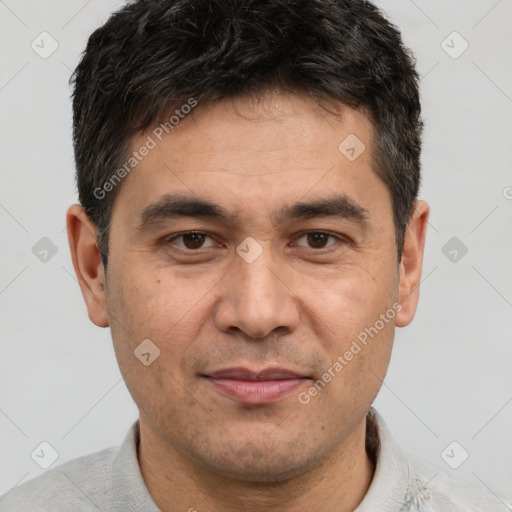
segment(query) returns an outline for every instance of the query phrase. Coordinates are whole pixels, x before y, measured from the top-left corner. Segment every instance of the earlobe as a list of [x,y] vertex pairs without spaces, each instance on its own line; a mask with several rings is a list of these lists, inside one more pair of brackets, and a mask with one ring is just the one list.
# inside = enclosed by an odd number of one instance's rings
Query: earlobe
[[402,306],[401,310],[396,317],[396,327],[402,327],[407,325],[413,320],[416,310],[419,297],[419,288],[421,277],[424,249],[429,213],[429,205],[424,201],[416,201],[411,218],[407,226],[404,239],[404,246],[402,258],[399,268],[399,301]]
[[97,231],[80,205],[76,204],[69,207],[66,218],[68,239],[71,254],[74,268],[88,312],[90,320],[99,327],[105,327],[109,326],[108,316],[106,306],[105,274],[96,240]]

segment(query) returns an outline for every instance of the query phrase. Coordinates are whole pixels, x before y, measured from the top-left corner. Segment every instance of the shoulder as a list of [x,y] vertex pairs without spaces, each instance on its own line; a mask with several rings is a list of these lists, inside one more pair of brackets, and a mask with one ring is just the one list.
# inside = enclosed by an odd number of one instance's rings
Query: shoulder
[[13,489],[0,498],[0,512],[39,512],[72,510],[77,512],[94,510],[104,502],[104,498],[109,494],[112,478],[112,461],[119,449],[109,448],[104,450],[70,461],[47,471],[43,474]]
[[[465,512],[469,510],[473,512],[512,512],[512,507],[499,497],[481,485],[464,481],[450,475],[433,465],[409,456],[409,464],[411,491],[410,499],[411,503],[417,505],[417,510],[441,510],[445,512]],[[420,502],[425,507],[421,508]]]
[[[420,460],[402,449],[395,441],[381,416],[372,408],[367,418],[367,450],[376,458],[376,469],[372,483],[357,512],[372,512],[376,510],[383,510],[407,512],[512,512],[512,508],[479,482],[471,483],[455,478],[435,465]],[[382,508],[384,504],[388,508]]]

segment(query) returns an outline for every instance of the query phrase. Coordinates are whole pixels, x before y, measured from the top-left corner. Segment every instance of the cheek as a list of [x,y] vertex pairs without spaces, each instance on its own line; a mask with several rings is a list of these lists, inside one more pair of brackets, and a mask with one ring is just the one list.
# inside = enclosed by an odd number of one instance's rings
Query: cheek
[[138,273],[125,271],[124,276],[130,276],[120,281],[121,285],[115,292],[117,299],[116,309],[130,326],[130,330],[139,335],[163,339],[171,333],[179,331],[183,333],[195,325],[201,325],[197,321],[197,316],[202,316],[204,307],[202,300],[207,292],[213,285],[215,280],[210,277],[199,280],[176,277],[175,271],[171,269],[139,272]]
[[385,271],[374,266],[371,270],[359,268],[345,268],[338,272],[334,272],[320,280],[306,280],[304,286],[304,303],[310,306],[310,314],[312,321],[329,328],[335,339],[345,339],[351,336],[356,336],[359,332],[372,325],[391,307],[396,299],[397,293],[396,279],[389,270]]
[[325,372],[320,379],[327,383],[318,405],[324,400],[330,404],[326,409],[333,410],[348,410],[343,407],[339,408],[340,401],[349,409],[360,408],[362,411],[371,404],[379,389],[389,363],[394,336],[396,309],[397,286],[392,264],[381,261],[372,265],[352,266],[332,275],[330,279],[319,282],[310,282],[308,289],[308,302],[311,306],[310,321],[324,352]]
[[[135,272],[126,268],[120,273],[124,278],[111,281],[117,284],[109,288],[108,299],[109,314],[118,321],[111,321],[112,336],[119,365],[123,373],[128,372],[134,375],[132,392],[142,389],[156,387],[172,388],[177,394],[184,385],[182,381],[190,375],[189,360],[196,347],[196,340],[201,339],[201,330],[204,330],[210,320],[211,305],[207,293],[218,280],[210,277],[197,280],[175,277],[173,270]],[[142,342],[148,339],[157,347],[158,358],[146,368],[136,357],[134,353]]]
[[[110,286],[107,295],[108,310],[111,317],[112,337],[119,366],[132,396],[139,408],[152,416],[159,410],[175,411],[177,402],[183,407],[191,407],[196,405],[186,392],[186,377],[180,369],[192,343],[203,323],[197,319],[201,311],[201,305],[195,289],[177,287],[168,277],[166,282],[163,277],[155,277],[147,272],[141,273],[130,273],[126,269],[122,275],[129,278],[111,280],[116,286]],[[150,354],[144,362],[146,352]],[[152,341],[148,346],[146,339]]]

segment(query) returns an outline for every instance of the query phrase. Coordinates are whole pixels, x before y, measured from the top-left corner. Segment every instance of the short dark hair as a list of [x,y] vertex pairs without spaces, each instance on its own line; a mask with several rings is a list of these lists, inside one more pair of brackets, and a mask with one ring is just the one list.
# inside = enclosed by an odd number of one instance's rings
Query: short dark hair
[[98,245],[105,264],[107,260],[109,226],[113,204],[120,187],[105,187],[108,181],[127,159],[132,137],[165,119],[175,108],[191,102],[211,102],[248,94],[261,94],[274,90],[307,94],[318,103],[342,104],[363,109],[371,119],[375,134],[372,169],[387,185],[392,200],[398,260],[401,260],[405,232],[420,185],[421,121],[418,79],[413,56],[403,44],[399,32],[372,3],[362,0],[136,0],[116,12],[90,36],[86,49],[71,79],[73,86],[73,135],[79,199],[89,218],[98,229]]

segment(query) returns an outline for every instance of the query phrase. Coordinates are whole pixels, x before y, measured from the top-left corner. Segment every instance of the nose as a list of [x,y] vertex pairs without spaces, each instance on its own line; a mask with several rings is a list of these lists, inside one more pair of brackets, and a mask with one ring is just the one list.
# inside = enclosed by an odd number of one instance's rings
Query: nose
[[300,317],[300,308],[298,299],[293,291],[293,283],[290,279],[291,273],[286,271],[286,262],[279,262],[271,257],[270,249],[266,248],[258,258],[250,264],[241,258],[237,258],[231,271],[222,282],[219,299],[215,312],[215,323],[217,328],[223,332],[235,329],[243,332],[249,337],[257,339],[266,337],[276,329],[283,328],[290,332],[297,327]]

